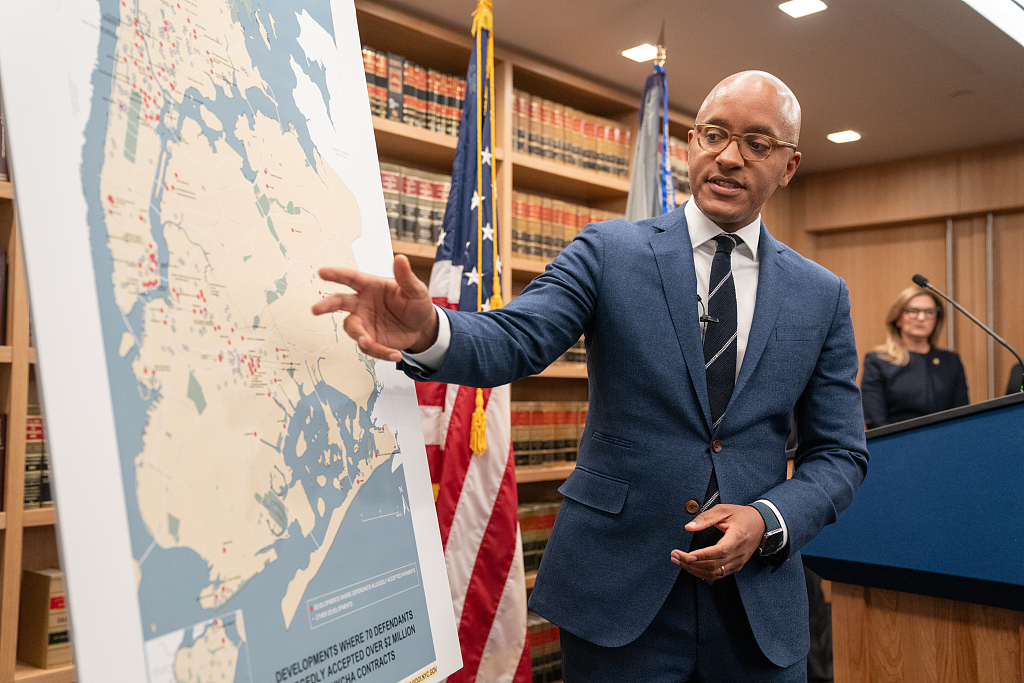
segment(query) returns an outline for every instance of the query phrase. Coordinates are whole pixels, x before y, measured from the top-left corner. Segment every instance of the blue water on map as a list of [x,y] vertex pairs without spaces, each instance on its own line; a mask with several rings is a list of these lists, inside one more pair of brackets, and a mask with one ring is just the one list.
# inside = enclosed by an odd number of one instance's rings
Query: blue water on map
[[[142,310],[149,301],[167,298],[167,264],[170,259],[160,211],[169,153],[167,143],[177,139],[186,118],[196,122],[209,145],[221,138],[244,158],[243,174],[251,181],[256,175],[242,145],[232,133],[239,117],[251,125],[255,110],[280,123],[283,131],[292,131],[307,161],[316,169],[314,150],[304,116],[291,97],[297,81],[291,65],[293,59],[329,101],[324,68],[306,58],[297,40],[300,31],[296,15],[304,10],[333,36],[330,2],[256,2],[235,7],[251,58],[266,82],[266,91],[219,87],[212,100],[189,88],[173,131],[160,124],[156,129],[163,143],[151,181],[149,218],[160,267],[161,286],[139,296],[127,316],[116,305],[111,277],[113,265],[100,189],[116,41],[121,5],[117,0],[99,0],[103,19],[97,66],[92,79],[94,97],[82,152],[82,181],[88,205],[88,218],[133,555],[142,567],[138,594],[145,639],[188,628],[183,643],[192,643],[191,626],[239,609],[244,617],[246,659],[239,664],[234,681],[274,681],[274,673],[342,640],[411,610],[416,632],[392,647],[395,662],[358,678],[371,683],[403,679],[434,660],[423,586],[392,596],[312,630],[309,622],[307,601],[407,565],[419,567],[403,469],[386,462],[366,481],[345,517],[325,561],[304,594],[288,629],[280,606],[286,587],[298,569],[308,566],[310,554],[323,542],[331,510],[339,506],[353,482],[341,481],[341,490],[316,485],[317,475],[335,476],[343,467],[333,457],[345,455],[350,474],[357,471],[359,460],[375,453],[371,417],[377,391],[363,410],[341,391],[323,382],[317,368],[298,368],[292,377],[301,398],[296,405],[280,406],[288,421],[287,434],[279,448],[286,463],[307,492],[317,491],[324,499],[327,512],[305,538],[295,521],[271,548],[277,557],[227,601],[210,610],[201,608],[198,597],[210,583],[209,566],[193,549],[158,547],[143,521],[136,495],[135,460],[141,452],[150,409],[164,397],[137,381],[132,369],[137,347],[123,357],[118,353],[122,334],[127,330],[141,338],[145,323]],[[358,423],[363,438],[357,440],[350,430],[340,429],[341,444],[327,442],[327,410],[334,413],[333,421]],[[269,51],[254,17],[274,18]],[[210,128],[200,116],[200,104],[222,122],[222,132]],[[272,492],[287,506],[295,481]],[[295,452],[300,436],[308,445],[301,459]],[[243,643],[238,629],[230,631],[233,643]],[[125,183],[144,182],[141,170]],[[160,121],[166,120],[170,105],[165,104]]]

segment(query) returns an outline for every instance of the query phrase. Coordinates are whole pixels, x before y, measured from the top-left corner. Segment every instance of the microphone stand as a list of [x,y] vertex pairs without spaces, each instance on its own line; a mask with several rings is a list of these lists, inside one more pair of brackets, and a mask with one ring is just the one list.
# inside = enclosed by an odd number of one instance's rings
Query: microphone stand
[[[1014,349],[1001,337],[955,301],[929,283],[928,279],[918,273],[912,277],[913,282],[919,286],[934,292],[948,302],[984,330],[1014,355],[1023,368],[1024,366],[1024,360],[1018,352]],[[1024,382],[1019,390],[1024,392]]]

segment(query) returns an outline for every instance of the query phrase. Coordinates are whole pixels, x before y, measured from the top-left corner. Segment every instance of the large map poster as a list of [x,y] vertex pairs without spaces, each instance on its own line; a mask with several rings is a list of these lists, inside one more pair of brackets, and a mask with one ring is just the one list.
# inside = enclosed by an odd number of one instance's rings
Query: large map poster
[[[127,645],[140,644],[143,671],[124,680],[307,683],[415,681],[446,675],[457,666],[457,648],[412,391],[394,369],[361,354],[340,328],[340,316],[312,317],[310,305],[328,293],[316,274],[320,265],[345,263],[386,273],[390,257],[353,6],[342,0],[82,0],[76,3],[28,3],[32,8],[3,7],[4,43],[0,57],[34,317],[80,681],[93,682],[87,632],[100,622],[80,593],[97,587],[81,581],[108,533],[121,526],[126,559],[111,550],[107,562],[128,561],[133,607]],[[93,300],[100,358],[79,358],[105,366],[105,382],[92,388],[94,401],[109,401],[115,442],[109,449],[64,432],[72,422],[67,396],[66,354],[84,342],[65,317],[69,282]],[[118,485],[100,484],[124,524],[98,525],[85,537],[64,517],[94,514],[81,505],[76,476],[82,457],[114,459]],[[54,272],[53,252],[61,247],[45,234],[70,236],[65,243],[87,265],[73,281]],[[74,132],[55,156],[43,140],[59,126]],[[54,233],[51,204],[66,191],[69,210]],[[58,50],[62,58],[35,60],[23,34],[36,35],[31,51]],[[43,177],[33,154],[59,167]]]

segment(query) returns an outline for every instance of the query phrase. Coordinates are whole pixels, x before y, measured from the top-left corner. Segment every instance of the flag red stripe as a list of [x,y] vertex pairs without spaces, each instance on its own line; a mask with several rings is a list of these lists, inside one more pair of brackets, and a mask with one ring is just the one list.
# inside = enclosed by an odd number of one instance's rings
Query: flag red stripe
[[436,444],[427,444],[425,447],[431,482],[433,484],[439,483],[441,475],[443,462],[442,455],[441,446]]
[[517,669],[513,679],[513,683],[530,683],[532,680],[532,671],[530,655],[530,649],[528,640],[527,640]]
[[[476,388],[459,386],[452,410],[444,446],[444,466],[439,483],[440,487],[436,502],[439,527],[443,548],[447,547],[448,538],[467,471],[473,455],[469,445],[472,416],[475,409]],[[491,393],[490,389],[484,389],[484,406],[485,410]]]
[[514,473],[514,459],[510,448],[503,478],[476,560],[467,593],[459,629],[459,635],[463,657],[463,669],[449,678],[452,683],[468,683],[475,681],[484,648],[494,620],[515,552],[514,543],[509,544],[508,539],[516,539],[517,511],[517,496]]
[[439,406],[443,408],[445,400],[446,384],[433,382],[415,382],[417,401],[420,406]]
[[450,303],[446,296],[432,296],[432,303],[442,308],[450,310],[458,310],[458,304],[454,303]]

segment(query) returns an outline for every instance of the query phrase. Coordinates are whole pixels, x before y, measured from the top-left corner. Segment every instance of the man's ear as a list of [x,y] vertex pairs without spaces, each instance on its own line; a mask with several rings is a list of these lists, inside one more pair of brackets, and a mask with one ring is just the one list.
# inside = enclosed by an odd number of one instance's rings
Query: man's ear
[[786,187],[789,183],[796,171],[800,163],[802,156],[800,152],[796,150],[792,155],[786,166],[785,173],[780,183],[779,187]]

